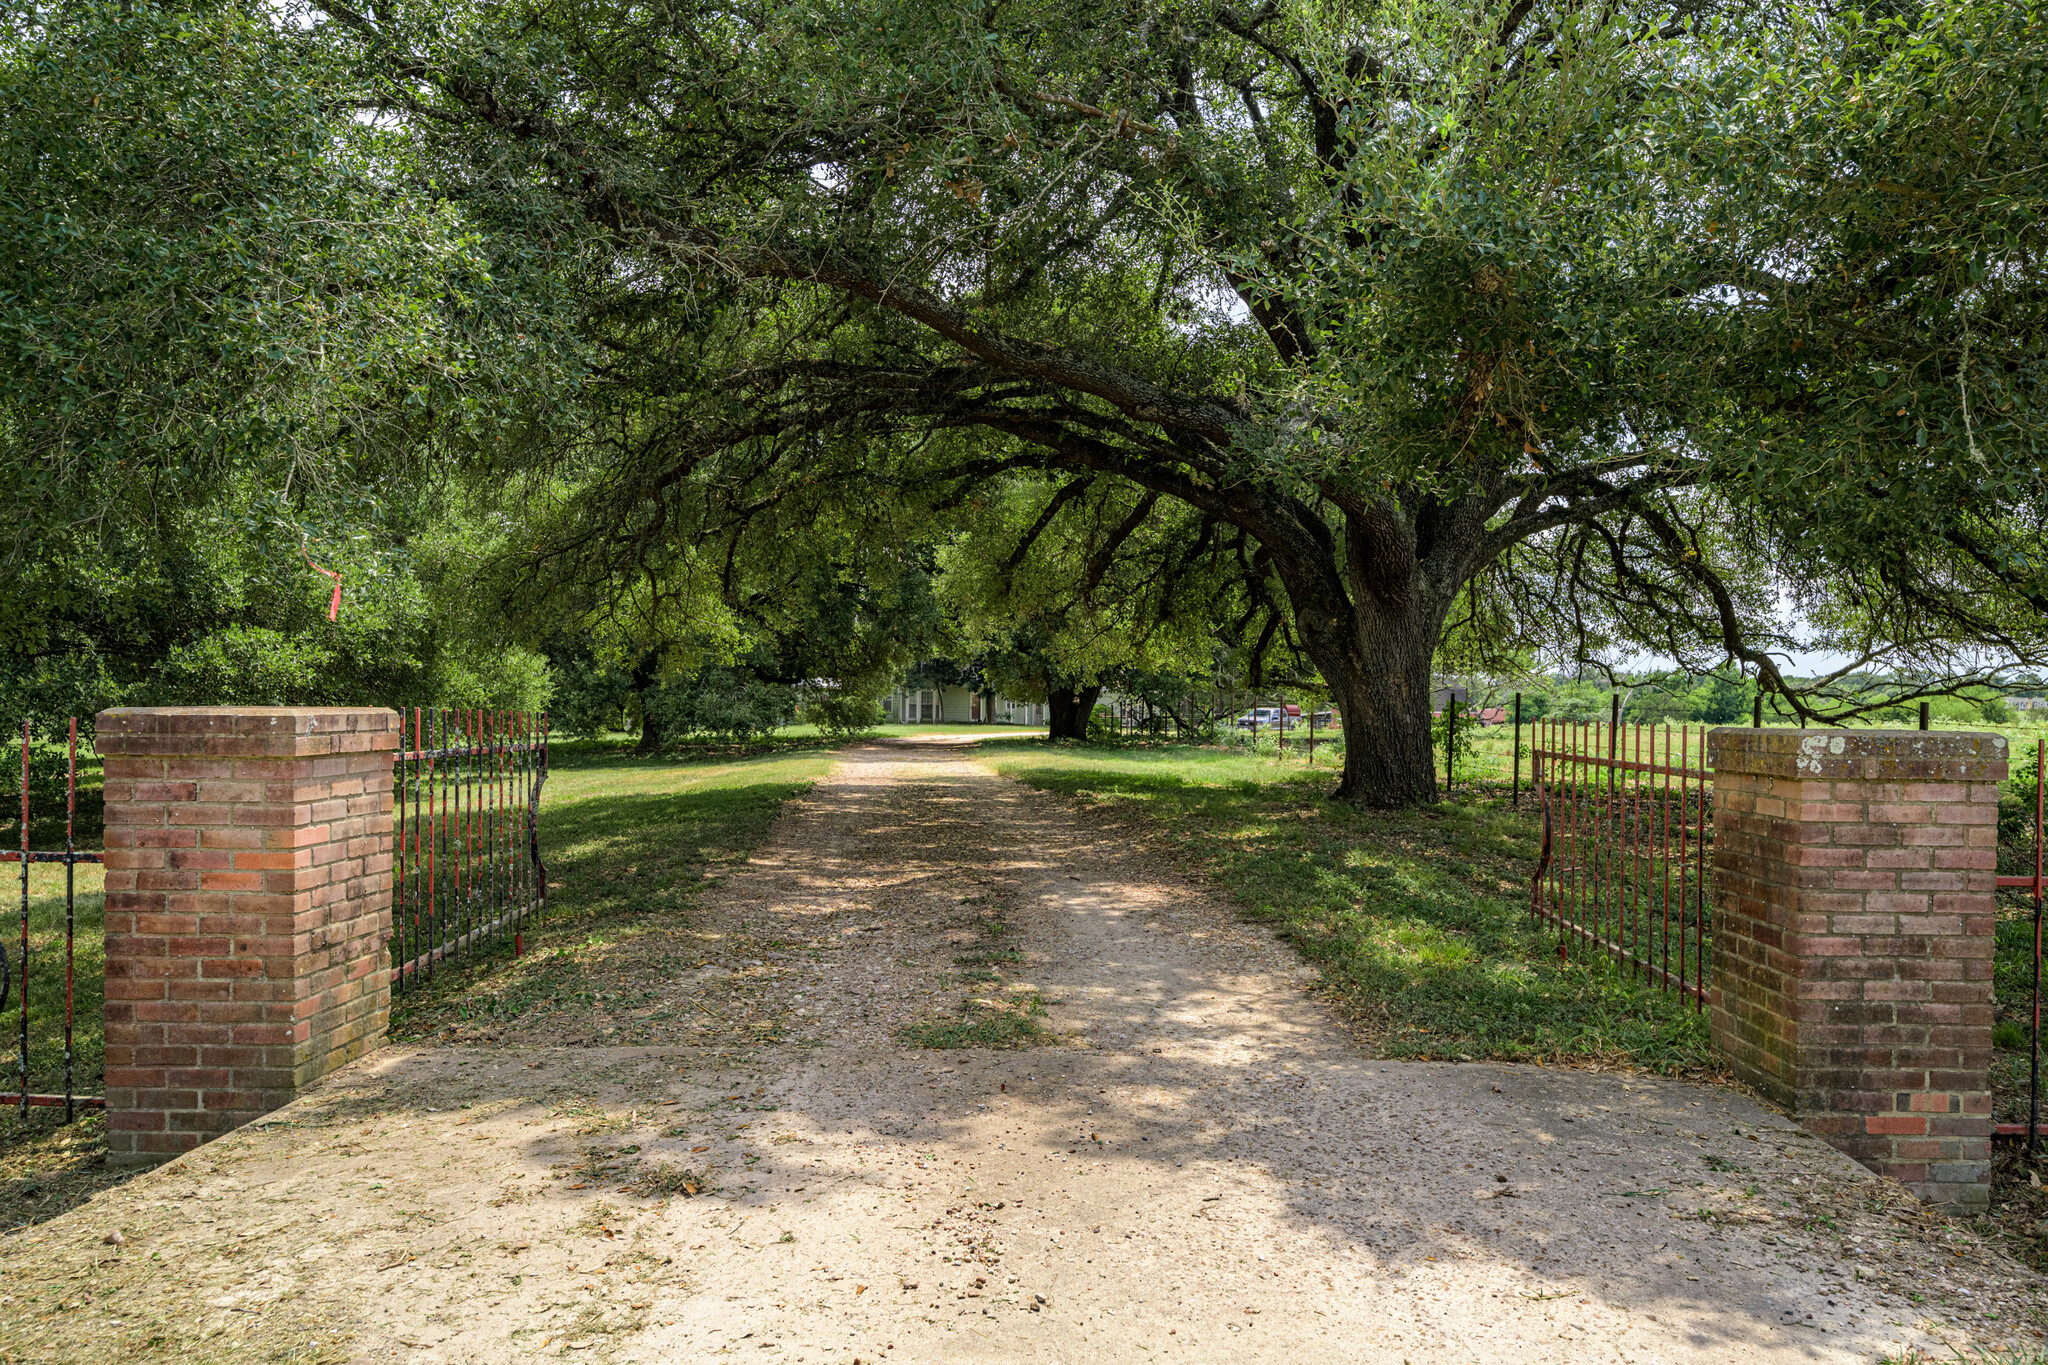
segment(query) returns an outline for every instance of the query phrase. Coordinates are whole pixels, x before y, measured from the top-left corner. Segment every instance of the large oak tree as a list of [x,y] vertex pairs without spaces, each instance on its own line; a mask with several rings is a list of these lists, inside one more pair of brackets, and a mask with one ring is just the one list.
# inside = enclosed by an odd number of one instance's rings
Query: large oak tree
[[541,222],[576,263],[599,353],[580,422],[537,425],[525,451],[567,495],[531,565],[588,579],[692,571],[829,515],[844,527],[885,502],[937,521],[995,495],[1036,500],[993,563],[1021,565],[1061,525],[1098,528],[1073,567],[1101,582],[1131,546],[1154,566],[1135,590],[1173,599],[1176,575],[1227,581],[1312,661],[1346,718],[1344,797],[1389,805],[1431,798],[1429,680],[1448,621],[1495,639],[1570,620],[1707,665],[1734,656],[1801,708],[1818,704],[1778,675],[1780,591],[1877,666],[1938,642],[2039,657],[2039,545],[2040,203],[2041,24],[2007,7],[1927,7],[1899,20],[1786,8],[1561,0],[959,1],[353,5],[315,0],[321,36],[354,49],[381,115],[414,134],[421,175],[501,235]]

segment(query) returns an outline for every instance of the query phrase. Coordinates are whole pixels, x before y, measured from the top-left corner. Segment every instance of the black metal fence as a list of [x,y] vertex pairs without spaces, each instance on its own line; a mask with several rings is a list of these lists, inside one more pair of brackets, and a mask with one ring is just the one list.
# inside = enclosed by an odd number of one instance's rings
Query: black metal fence
[[[31,1106],[63,1106],[66,1124],[75,1120],[78,1108],[104,1108],[104,1097],[77,1095],[75,1034],[77,919],[75,869],[79,863],[100,864],[101,853],[76,848],[79,738],[76,718],[68,722],[64,766],[64,847],[60,850],[32,849],[33,792],[36,788],[35,741],[32,725],[25,721],[21,729],[19,847],[0,851],[0,860],[20,863],[19,935],[15,945],[17,961],[10,963],[5,939],[0,937],[0,1017],[4,1017],[11,995],[15,996],[18,1082],[14,1101],[23,1120]],[[32,947],[31,930],[31,867],[38,863],[64,866],[61,1049],[63,1093],[36,1093],[31,1090]]]
[[400,715],[405,736],[395,757],[392,982],[401,991],[431,979],[436,964],[460,953],[509,943],[515,953],[523,951],[523,931],[530,919],[544,910],[547,885],[539,844],[539,806],[548,768],[548,728],[546,715],[484,710],[417,709]]

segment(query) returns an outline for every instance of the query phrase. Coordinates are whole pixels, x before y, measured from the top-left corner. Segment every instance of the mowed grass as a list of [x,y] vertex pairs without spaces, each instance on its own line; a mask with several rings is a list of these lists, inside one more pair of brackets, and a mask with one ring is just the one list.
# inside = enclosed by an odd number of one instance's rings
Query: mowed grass
[[541,837],[549,885],[546,913],[525,930],[523,956],[515,958],[508,942],[442,966],[424,988],[410,989],[393,1003],[393,1039],[414,1039],[460,1024],[488,1026],[556,1005],[571,1006],[605,987],[586,970],[612,947],[649,929],[675,922],[719,866],[741,860],[762,842],[784,803],[827,773],[836,754],[821,748],[718,761],[636,757],[622,744],[583,743],[554,745],[542,806]]
[[1528,916],[1528,886],[1537,858],[1537,826],[1530,816],[1501,808],[1496,794],[1397,813],[1363,811],[1330,801],[1334,771],[1214,748],[1179,745],[1096,750],[1036,742],[984,745],[983,759],[1004,775],[1084,801],[1107,818],[1132,819],[1134,836],[1173,843],[1217,880],[1250,918],[1272,924],[1322,971],[1326,991],[1379,1050],[1393,1057],[1612,1063],[1671,1073],[1715,1071],[1704,1017],[1679,998],[1630,980],[1606,961],[1578,955],[1560,962],[1555,937]]

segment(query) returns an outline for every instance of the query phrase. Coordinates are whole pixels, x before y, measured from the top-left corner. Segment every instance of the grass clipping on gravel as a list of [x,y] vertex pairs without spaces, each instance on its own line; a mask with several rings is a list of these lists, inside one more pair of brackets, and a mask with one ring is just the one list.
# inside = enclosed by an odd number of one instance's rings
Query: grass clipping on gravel
[[985,1048],[1011,1050],[1057,1042],[1057,1036],[1046,1024],[1046,1003],[1040,991],[1009,981],[1006,968],[1024,961],[1021,952],[993,945],[1009,928],[999,919],[984,919],[980,928],[991,945],[954,958],[955,976],[969,988],[955,1017],[921,1021],[898,1030],[898,1040],[910,1046],[929,1049]]
[[1337,774],[1330,768],[1187,745],[1097,749],[1039,743],[986,746],[986,760],[1006,776],[1089,802],[1107,814],[1147,819],[1148,833],[1179,845],[1219,882],[1249,917],[1273,924],[1322,974],[1324,988],[1373,1046],[1389,1057],[1611,1063],[1670,1073],[1716,1070],[1704,1017],[1680,997],[1631,980],[1606,961],[1578,952],[1560,962],[1555,937],[1528,914],[1528,880],[1537,862],[1539,832],[1532,814],[1464,800],[1398,812],[1368,811],[1330,802]]

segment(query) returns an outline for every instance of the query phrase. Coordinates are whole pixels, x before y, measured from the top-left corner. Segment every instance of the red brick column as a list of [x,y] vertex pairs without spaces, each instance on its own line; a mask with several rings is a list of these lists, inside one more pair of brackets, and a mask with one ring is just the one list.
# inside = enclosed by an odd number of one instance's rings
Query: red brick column
[[96,735],[106,774],[106,1069],[109,1161],[122,1167],[158,1163],[284,1104],[301,1086],[378,1045],[389,1014],[392,758],[399,736],[397,714],[384,709],[252,708],[120,708],[100,713]]
[[1998,783],[2007,775],[2007,743],[1994,734],[1729,728],[1710,732],[1714,785],[1713,1039],[1740,1077],[1792,1111],[1801,1124],[1875,1171],[1902,1181],[1929,1202],[1983,1205],[1988,1201],[1993,924]]

